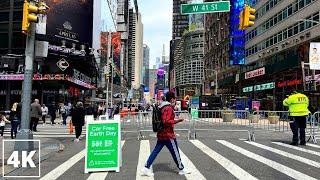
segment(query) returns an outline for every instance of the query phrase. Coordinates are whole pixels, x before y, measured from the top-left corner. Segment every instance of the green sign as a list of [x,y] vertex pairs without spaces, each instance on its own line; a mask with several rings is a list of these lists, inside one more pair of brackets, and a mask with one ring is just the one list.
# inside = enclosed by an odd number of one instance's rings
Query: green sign
[[221,1],[217,2],[211,2],[195,4],[181,4],[181,14],[195,14],[204,13],[221,12],[229,12],[230,10],[230,2],[228,1]]
[[253,90],[256,91],[260,91],[264,90],[273,89],[275,88],[275,83],[273,82],[269,83],[261,84],[258,85],[246,87],[243,88],[243,92],[245,93],[246,92],[252,92]]
[[199,115],[198,114],[198,109],[191,109],[192,120],[193,119],[198,119]]
[[85,171],[86,173],[92,171],[110,171],[115,170],[113,171],[119,172],[120,164],[121,156],[120,158],[121,152],[120,142],[121,138],[120,129],[120,125],[119,121],[110,120],[108,121],[90,121],[87,123],[86,140],[86,152]]

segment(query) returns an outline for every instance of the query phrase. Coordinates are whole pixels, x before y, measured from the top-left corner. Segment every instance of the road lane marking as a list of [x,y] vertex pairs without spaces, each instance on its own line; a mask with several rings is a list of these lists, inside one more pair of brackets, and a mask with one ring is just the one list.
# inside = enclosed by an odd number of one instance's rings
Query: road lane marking
[[201,180],[206,180],[206,179],[200,172],[188,157],[182,152],[180,148],[179,147],[179,152],[182,160],[182,164],[183,163],[185,168],[191,171],[191,174],[186,174],[185,176],[187,180],[196,180],[194,179]]
[[221,165],[224,168],[228,171],[234,176],[238,179],[247,180],[257,180],[257,178],[256,178],[247,172],[237,165],[231,161],[222,156],[213,150],[208,147],[204,144],[198,140],[191,140],[189,141],[195,145],[195,146],[206,154]]
[[320,152],[314,151],[307,149],[295,146],[294,146],[280,142],[273,142],[271,143],[275,144],[289,148],[297,150],[303,152],[311,154],[318,156],[320,156]]
[[308,146],[316,148],[320,148],[320,146],[318,145],[313,144],[309,143],[307,143],[307,147]]
[[312,177],[295,170],[276,162],[246,150],[240,147],[228,142],[224,140],[217,140],[217,142],[218,142],[225,146],[250,158],[260,162],[282,173],[288,175],[288,176],[298,180],[306,180],[304,179],[312,180],[316,180],[316,179]]
[[[89,180],[98,180],[102,179],[101,180],[106,178],[108,174],[108,172],[98,172],[96,173],[91,173],[91,175],[86,179]],[[124,139],[122,142],[121,140],[121,149],[122,149],[125,143]]]
[[317,162],[303,157],[292,154],[287,152],[270,147],[269,147],[265,145],[254,142],[244,141],[247,143],[260,148],[267,150],[272,152],[283,156],[288,158],[296,160],[309,165],[313,166],[317,168],[320,168],[320,163]]
[[[137,167],[136,176],[136,180],[154,180],[154,177],[142,176],[141,173],[142,168],[144,167],[150,154],[150,144],[149,140],[141,140],[140,143],[139,158]],[[152,166],[150,168],[152,171]]]
[[69,169],[81,159],[85,156],[86,150],[87,149],[84,149],[66,161],[62,164],[58,166],[58,167],[51,171],[39,180],[55,180],[57,179]]

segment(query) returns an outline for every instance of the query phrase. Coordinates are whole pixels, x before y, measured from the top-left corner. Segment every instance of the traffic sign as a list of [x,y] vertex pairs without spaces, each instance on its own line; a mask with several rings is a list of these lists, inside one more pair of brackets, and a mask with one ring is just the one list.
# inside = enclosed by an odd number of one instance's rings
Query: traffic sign
[[229,12],[230,10],[230,1],[221,1],[217,2],[209,2],[205,3],[189,4],[181,4],[181,14],[194,14],[205,13],[222,12]]
[[85,173],[96,171],[114,171],[119,172],[121,164],[121,147],[120,140],[121,142],[120,121],[118,120],[111,120],[107,121],[87,121],[86,142],[86,148],[85,169]]
[[69,67],[69,63],[63,58],[61,59],[57,62],[57,66],[63,71],[64,71]]

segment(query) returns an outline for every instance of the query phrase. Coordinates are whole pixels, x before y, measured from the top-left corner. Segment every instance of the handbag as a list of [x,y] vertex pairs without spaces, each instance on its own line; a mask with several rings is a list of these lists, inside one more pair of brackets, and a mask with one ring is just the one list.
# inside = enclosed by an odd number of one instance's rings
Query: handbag
[[69,133],[72,134],[73,132],[73,124],[71,120],[70,119],[69,126]]

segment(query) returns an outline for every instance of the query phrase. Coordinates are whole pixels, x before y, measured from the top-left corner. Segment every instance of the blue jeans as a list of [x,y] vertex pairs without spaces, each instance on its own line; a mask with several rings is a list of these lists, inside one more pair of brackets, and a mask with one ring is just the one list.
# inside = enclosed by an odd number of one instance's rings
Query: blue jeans
[[171,139],[169,140],[158,140],[156,145],[154,149],[150,155],[145,166],[146,168],[150,168],[150,167],[163,147],[164,146],[166,146],[169,150],[179,170],[185,169],[181,161],[178,145],[176,139]]
[[15,136],[16,137],[18,126],[20,125],[20,121],[18,120],[12,120],[11,123],[11,138],[12,140]]

